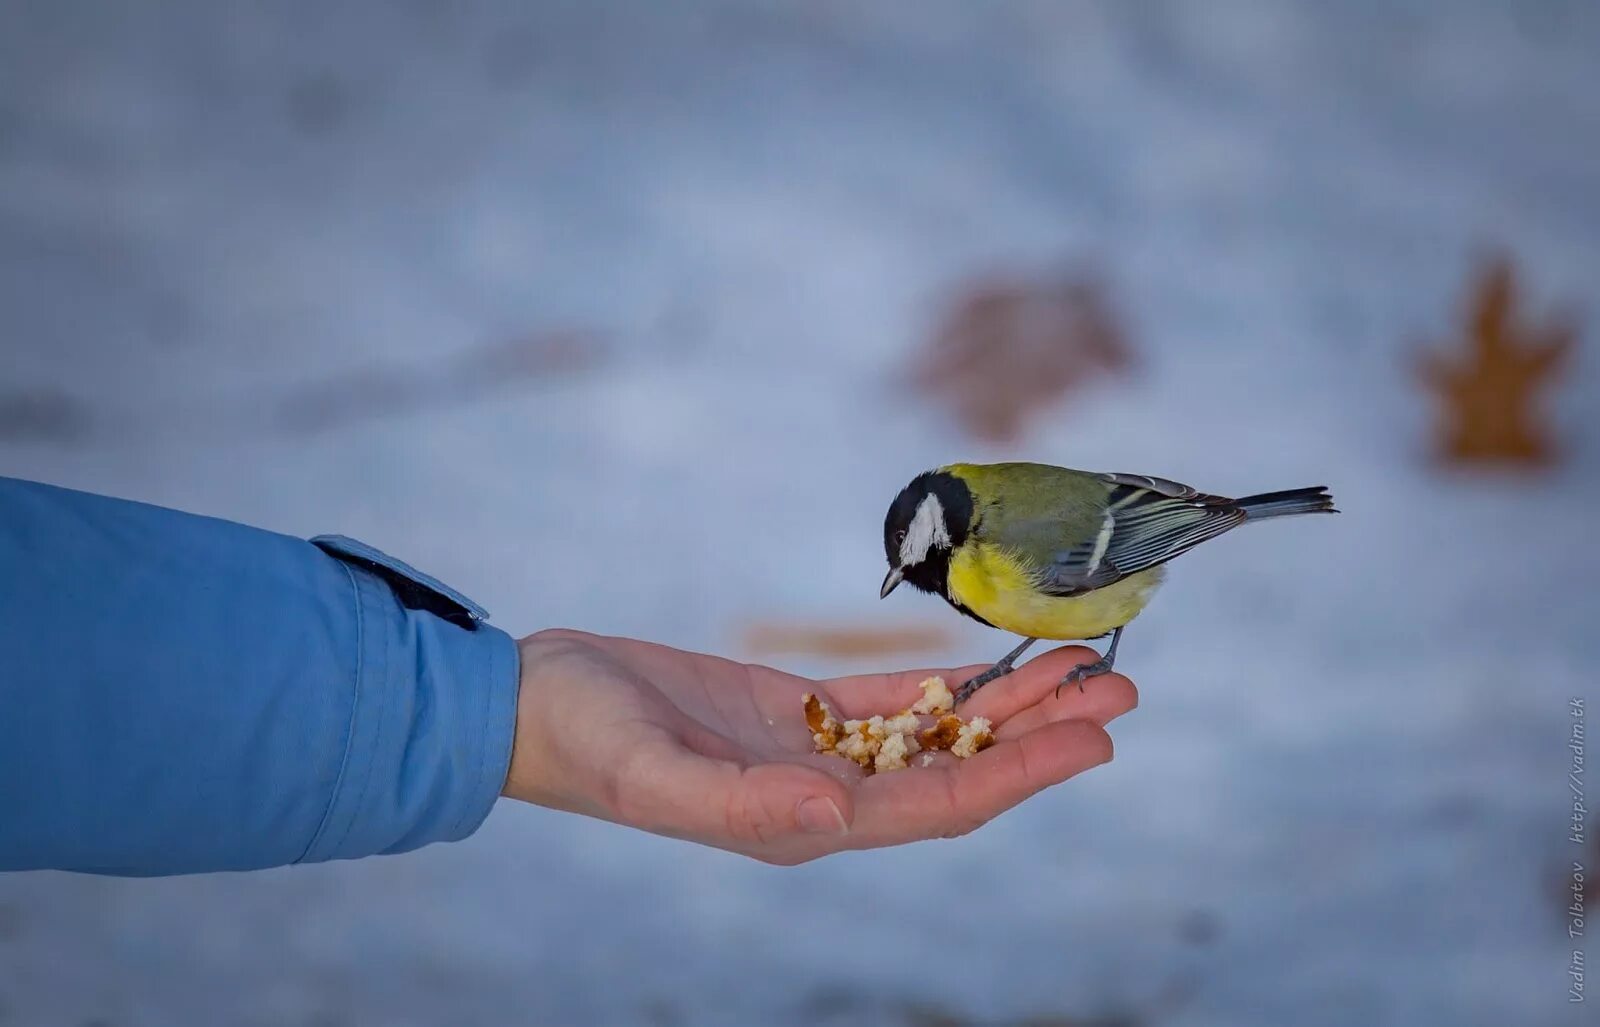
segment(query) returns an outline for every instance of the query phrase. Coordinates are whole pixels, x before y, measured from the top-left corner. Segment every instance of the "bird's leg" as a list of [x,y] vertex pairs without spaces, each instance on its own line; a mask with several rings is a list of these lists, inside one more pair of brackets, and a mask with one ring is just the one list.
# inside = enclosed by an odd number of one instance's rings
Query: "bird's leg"
[[1113,669],[1117,648],[1124,627],[1117,627],[1112,633],[1112,640],[1104,656],[1093,664],[1081,664],[1069,672],[1058,685],[1056,691],[1059,695],[1060,688],[1070,684],[1077,684],[1081,692],[1085,690],[1084,683],[1087,679],[1107,673]]
[[954,704],[959,705],[968,699],[979,689],[988,683],[1011,672],[1015,661],[1038,639],[1026,638],[1023,642],[987,670],[972,678],[959,687],[954,695]]

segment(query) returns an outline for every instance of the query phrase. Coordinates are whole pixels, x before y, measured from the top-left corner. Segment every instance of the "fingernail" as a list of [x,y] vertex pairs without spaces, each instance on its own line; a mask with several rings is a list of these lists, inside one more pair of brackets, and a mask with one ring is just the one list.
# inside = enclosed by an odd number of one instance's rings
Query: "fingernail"
[[848,827],[838,807],[833,800],[823,797],[813,797],[801,801],[797,807],[797,820],[804,830],[810,833],[821,834],[845,835],[848,831]]

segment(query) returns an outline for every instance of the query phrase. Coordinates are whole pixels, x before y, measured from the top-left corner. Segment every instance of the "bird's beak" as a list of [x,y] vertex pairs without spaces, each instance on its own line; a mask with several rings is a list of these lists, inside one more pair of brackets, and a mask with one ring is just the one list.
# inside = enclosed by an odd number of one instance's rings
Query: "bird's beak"
[[886,576],[882,584],[880,591],[880,599],[886,597],[900,584],[903,579],[903,573],[901,569],[897,567],[891,569]]

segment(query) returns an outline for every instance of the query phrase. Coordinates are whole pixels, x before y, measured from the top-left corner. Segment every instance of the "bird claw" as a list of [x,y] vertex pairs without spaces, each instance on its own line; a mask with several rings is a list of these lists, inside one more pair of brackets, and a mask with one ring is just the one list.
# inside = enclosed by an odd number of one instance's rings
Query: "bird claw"
[[972,696],[978,690],[990,682],[1011,673],[1017,660],[1038,639],[1029,637],[989,668],[965,682],[954,694],[953,705],[960,705]]
[[1072,670],[1058,683],[1055,693],[1058,698],[1061,688],[1071,684],[1076,684],[1081,692],[1085,692],[1085,681],[1093,677],[1108,673],[1112,670],[1112,664],[1110,660],[1103,658],[1093,663],[1079,665]]
[[985,671],[971,678],[956,689],[953,695],[953,706],[959,706],[985,685],[1010,673],[1014,668],[1002,661]]

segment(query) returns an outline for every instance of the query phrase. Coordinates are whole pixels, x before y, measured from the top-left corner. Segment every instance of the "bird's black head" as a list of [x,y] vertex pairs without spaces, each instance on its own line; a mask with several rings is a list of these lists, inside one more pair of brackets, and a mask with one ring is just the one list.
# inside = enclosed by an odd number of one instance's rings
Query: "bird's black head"
[[951,552],[966,540],[973,513],[973,500],[970,490],[962,480],[947,472],[931,471],[920,475],[901,491],[888,510],[884,527],[884,545],[890,569],[879,594],[885,596],[904,579],[923,591],[944,595]]

